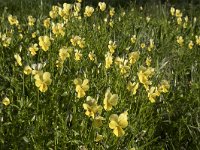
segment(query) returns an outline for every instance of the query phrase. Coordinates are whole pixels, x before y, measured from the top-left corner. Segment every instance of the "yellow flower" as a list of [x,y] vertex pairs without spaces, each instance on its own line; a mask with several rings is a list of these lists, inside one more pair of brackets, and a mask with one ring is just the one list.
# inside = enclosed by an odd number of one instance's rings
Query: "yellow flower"
[[8,22],[9,20],[10,25],[14,25],[18,26],[19,24],[19,23],[16,16],[9,15],[8,18]]
[[167,82],[169,81],[163,80],[162,79],[161,83],[158,88],[159,90],[159,92],[167,93],[170,87],[169,83]]
[[53,34],[55,34],[57,36],[61,35],[62,36],[66,35],[65,34],[64,28],[64,24],[58,23],[57,24],[53,24],[52,26],[52,30]]
[[179,17],[177,19],[177,24],[180,25],[181,25],[182,21],[182,19],[183,18]]
[[112,19],[113,15],[114,17],[115,12],[115,8],[112,7],[112,9],[111,7],[109,13]]
[[117,47],[116,43],[112,41],[109,41],[109,43],[108,47],[110,51],[110,52],[112,55]]
[[42,49],[42,50],[47,51],[49,48],[51,44],[50,38],[47,36],[40,36],[39,39],[39,44]]
[[129,63],[131,64],[135,64],[135,63],[139,58],[139,51],[135,51],[137,52],[133,52],[129,53]]
[[104,2],[99,2],[98,5],[101,11],[105,11],[106,7],[106,3]]
[[80,48],[84,48],[85,46],[85,40],[86,39],[82,38],[81,39],[77,41],[77,44]]
[[190,41],[188,45],[188,48],[191,49],[192,49],[194,45],[193,41]]
[[21,60],[22,60],[19,54],[15,54],[14,57],[16,60],[18,65],[21,66],[22,66],[22,64]]
[[32,68],[29,66],[25,66],[24,70],[24,74],[28,75],[32,73]]
[[33,44],[30,48],[29,46],[29,51],[30,51],[32,56],[35,56],[36,55],[36,51],[38,51],[38,44]]
[[154,103],[157,96],[160,96],[160,92],[158,91],[157,87],[151,87],[149,91],[148,92],[148,97],[151,103]]
[[146,47],[145,43],[141,43],[140,47],[143,49]]
[[48,18],[44,20],[43,23],[43,24],[45,28],[49,28],[50,26],[50,18]]
[[118,101],[118,95],[117,94],[113,94],[110,92],[110,88],[109,90],[108,88],[105,94],[104,103],[103,101],[104,105],[104,109],[107,111],[109,111],[113,108],[112,107],[117,105]]
[[38,72],[34,77],[35,81],[35,85],[38,87],[41,92],[46,92],[48,88],[48,85],[50,85],[52,81],[51,76],[49,72],[43,72],[45,73],[41,72]]
[[2,101],[2,103],[6,106],[7,106],[11,103],[10,102],[9,98],[5,97]]
[[105,56],[105,67],[106,69],[110,68],[110,67],[113,62],[113,58],[111,53],[107,52],[107,54]]
[[95,142],[99,142],[99,141],[103,140],[103,136],[99,134],[98,133],[95,139]]
[[126,110],[125,112],[119,115],[119,116],[116,114],[112,114],[109,119],[110,121],[109,126],[112,130],[113,128],[113,133],[118,137],[120,137],[124,135],[125,133],[123,129],[124,127],[125,129],[128,125],[128,120],[127,122],[128,118],[127,116],[128,114]]
[[134,44],[136,41],[136,35],[133,35],[131,38],[131,42]]
[[76,49],[75,52],[75,60],[77,61],[81,60],[82,56],[81,52],[80,51]]
[[94,61],[96,56],[93,51],[89,53],[88,56],[91,61]]
[[80,12],[81,8],[81,3],[75,3],[74,8],[75,12],[78,12],[76,13]]
[[171,15],[174,16],[175,14],[175,8],[173,7],[171,7],[170,10]]
[[120,71],[120,73],[123,75],[127,73],[130,69],[130,66],[127,65],[128,61],[129,60],[125,60],[119,65]]
[[127,88],[131,93],[133,95],[135,95],[139,86],[139,83],[134,82],[134,83],[129,82]]
[[94,10],[94,8],[89,6],[86,6],[85,9],[84,16],[89,17],[93,14]]
[[89,96],[87,96],[86,103],[83,104],[83,108],[87,111],[84,113],[88,116],[93,118],[94,119],[96,114],[101,114],[102,107],[97,105],[97,101],[93,98]]
[[154,40],[152,39],[150,39],[150,44],[148,48],[148,51],[151,51],[154,47]]
[[196,40],[196,44],[199,45],[200,45],[200,36],[195,36]]
[[182,36],[177,36],[177,43],[181,46],[183,46],[184,40]]
[[83,81],[79,78],[78,78],[74,80],[74,84],[76,85],[76,91],[78,94],[78,96],[76,97],[81,98],[83,97],[87,94],[85,92],[89,90],[89,84],[88,86],[89,80],[88,79],[84,79]]
[[178,9],[176,9],[175,14],[176,17],[178,18],[182,17],[182,14],[180,10]]
[[73,49],[64,47],[60,49],[59,52],[59,56],[62,61],[65,61],[67,57],[68,59],[70,56],[70,52],[71,54],[72,50]]
[[152,61],[150,57],[147,57],[146,60],[146,65],[149,67],[151,65],[151,61]]
[[28,24],[29,26],[33,26],[36,20],[36,19],[31,16],[28,16]]
[[102,121],[106,119],[100,116],[96,116],[93,121],[93,125],[92,123],[93,127],[100,128],[103,124],[103,122]]

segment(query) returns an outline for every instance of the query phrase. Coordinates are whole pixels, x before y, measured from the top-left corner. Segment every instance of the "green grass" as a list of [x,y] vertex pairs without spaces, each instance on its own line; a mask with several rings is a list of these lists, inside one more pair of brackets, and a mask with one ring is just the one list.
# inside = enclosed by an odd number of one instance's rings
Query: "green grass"
[[[154,150],[161,149],[185,149],[198,150],[200,146],[198,141],[200,140],[200,123],[199,119],[200,111],[200,78],[199,74],[200,68],[200,46],[195,43],[195,35],[200,36],[199,26],[200,24],[197,10],[198,6],[180,6],[183,16],[183,21],[186,14],[190,18],[186,29],[176,23],[176,18],[170,15],[170,5],[166,4],[152,5],[145,4],[142,11],[136,4],[130,2],[130,6],[118,6],[115,10],[116,12],[113,18],[114,23],[113,27],[109,27],[109,18],[108,13],[110,8],[107,4],[106,12],[100,12],[94,4],[95,10],[91,17],[84,17],[84,8],[87,2],[83,2],[83,7],[81,11],[82,19],[70,18],[64,29],[65,33],[64,37],[57,37],[53,34],[51,29],[45,29],[43,25],[43,20],[48,17],[53,2],[41,1],[19,1],[13,2],[9,1],[5,2],[0,0],[0,35],[5,34],[12,39],[8,47],[3,46],[3,41],[0,37],[0,149],[95,149],[150,149]],[[147,93],[141,82],[135,96],[127,90],[127,85],[129,81],[134,81],[139,82],[137,74],[141,65],[145,66],[145,59],[150,56],[152,60],[151,67],[155,68],[155,73],[151,79],[153,86],[157,86],[161,80],[165,79],[169,82],[170,86],[169,92],[162,94],[156,98],[155,103],[151,103],[148,98]],[[88,95],[98,99],[98,105],[104,106],[103,102],[107,88],[111,89],[112,94],[118,94],[118,104],[110,111],[102,110],[101,116],[105,118],[103,125],[99,128],[92,127],[93,119],[85,115],[84,104]],[[126,76],[121,75],[119,67],[113,63],[109,69],[105,69],[105,54],[109,51],[108,46],[110,40],[116,41],[117,47],[113,55],[113,62],[117,56],[127,59],[130,52],[136,51],[140,51],[140,57],[138,61],[130,67],[129,74]],[[25,66],[34,64],[37,63],[45,63],[46,65],[42,70],[51,74],[52,83],[48,86],[48,90],[43,93],[35,85],[34,75],[25,75],[23,72]],[[128,112],[128,126],[124,129],[125,135],[119,138],[115,136],[109,126],[109,118],[111,114],[120,114],[127,110]],[[59,57],[59,49],[64,46],[71,47],[74,49],[79,49],[83,55],[81,61],[75,61],[74,57],[75,51],[71,52],[70,57],[65,60],[62,68],[56,68],[56,61]],[[38,36],[48,35],[55,40],[51,40],[51,46],[47,52],[43,51],[40,46],[35,56],[31,56],[28,50],[31,44],[38,43]],[[86,93],[85,97],[77,99],[76,87],[73,82],[75,78],[89,79],[89,89]],[[85,47],[82,49],[71,44],[70,40],[75,34],[85,39]],[[10,25],[7,18],[9,14],[16,15],[22,28],[21,32],[16,27]],[[150,39],[154,39],[155,46],[150,53],[146,48],[142,49],[139,44],[144,43],[148,46]],[[27,22],[27,16],[31,15],[36,18],[36,24],[32,27],[28,27]],[[17,65],[14,56],[17,52],[22,57],[22,66]],[[88,55],[93,50],[96,56],[96,61],[93,62],[89,60]],[[177,36],[182,36],[185,43],[181,47],[177,42]],[[99,142],[95,142],[97,133],[104,136],[103,140]],[[5,97],[9,97],[10,103],[7,107],[2,103]],[[191,39],[194,43],[193,49],[188,49],[188,44]],[[136,43],[131,43],[131,39],[132,35],[137,35]],[[60,17],[56,19],[52,19],[55,24],[64,20]],[[36,31],[38,34],[36,38],[32,38],[32,33]],[[145,21],[147,16],[151,18],[149,22]],[[193,22],[194,17],[198,17],[196,23]],[[108,18],[107,24],[103,19]],[[21,33],[24,38],[19,39]]]

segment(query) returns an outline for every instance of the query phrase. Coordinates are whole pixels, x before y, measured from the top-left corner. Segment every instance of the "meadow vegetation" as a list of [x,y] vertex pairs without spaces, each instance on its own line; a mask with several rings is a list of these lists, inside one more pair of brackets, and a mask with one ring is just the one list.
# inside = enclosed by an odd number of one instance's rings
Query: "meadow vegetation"
[[168,3],[152,5],[139,5],[131,1],[123,5],[114,6],[110,3],[99,2],[92,4],[79,0],[75,2],[57,4],[44,1],[21,1],[16,4],[1,2],[0,10],[1,14],[0,19],[0,149],[79,149],[83,150],[98,149],[122,150],[163,149],[199,150],[200,144],[200,74],[200,22],[198,14],[194,11],[196,7],[192,6],[185,9],[183,5],[179,8]]

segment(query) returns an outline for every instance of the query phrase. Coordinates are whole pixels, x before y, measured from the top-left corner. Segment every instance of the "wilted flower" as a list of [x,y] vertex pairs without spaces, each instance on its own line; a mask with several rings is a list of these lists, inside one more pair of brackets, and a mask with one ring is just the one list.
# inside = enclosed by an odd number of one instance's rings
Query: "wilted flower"
[[113,128],[113,133],[118,137],[120,137],[124,135],[125,133],[123,129],[124,127],[125,129],[128,125],[128,120],[127,122],[128,118],[127,116],[128,114],[126,110],[125,112],[119,115],[119,116],[116,114],[112,114],[109,119],[110,121],[109,126],[112,130]]
[[108,88],[105,94],[104,103],[103,101],[104,105],[104,109],[107,111],[109,111],[113,108],[112,107],[117,105],[118,101],[118,95],[117,94],[113,94],[110,92],[110,88],[109,90]]
[[89,80],[88,79],[84,79],[83,81],[79,78],[78,78],[74,80],[74,84],[76,85],[76,91],[78,94],[78,96],[76,97],[81,98],[83,97],[87,94],[85,92],[89,90],[89,84],[88,86]]
[[95,142],[99,142],[99,141],[103,140],[103,135],[97,134],[96,139],[95,137]]

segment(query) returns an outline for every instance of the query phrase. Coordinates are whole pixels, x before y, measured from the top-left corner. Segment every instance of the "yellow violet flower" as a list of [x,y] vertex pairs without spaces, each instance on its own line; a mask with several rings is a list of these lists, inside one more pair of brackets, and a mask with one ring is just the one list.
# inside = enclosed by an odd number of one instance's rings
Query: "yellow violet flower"
[[94,10],[94,8],[89,6],[86,6],[85,9],[84,16],[89,17],[93,14]]
[[113,62],[113,58],[111,53],[110,52],[106,52],[108,53],[105,55],[105,68],[107,69],[111,67],[109,66],[111,66]]
[[85,92],[89,90],[89,84],[88,86],[89,80],[88,79],[84,79],[83,81],[79,78],[78,78],[74,80],[74,84],[76,85],[76,92],[78,93],[77,97],[80,98],[84,97],[86,94]]
[[76,61],[80,61],[82,57],[82,55],[80,51],[76,49],[75,52],[75,59]]
[[110,41],[109,40],[109,44],[108,47],[110,51],[111,55],[112,54],[114,53],[116,48],[117,48],[116,42]]
[[18,65],[21,66],[22,66],[22,64],[21,60],[22,60],[19,54],[15,54],[14,57],[16,60]]
[[177,43],[181,46],[183,46],[184,40],[182,36],[177,36]]
[[130,69],[130,66],[127,65],[128,61],[129,60],[124,60],[123,63],[122,62],[119,66],[121,75],[122,74],[123,75],[127,73]]
[[152,61],[150,57],[147,57],[146,60],[146,65],[149,67],[150,66]]
[[67,57],[68,59],[70,56],[71,51],[72,53],[72,49],[70,48],[62,47],[59,51],[59,56],[62,61],[65,61]]
[[49,28],[50,26],[50,18],[48,18],[44,20],[43,23],[43,24],[45,28]]
[[171,7],[170,10],[171,15],[174,16],[175,14],[175,8],[173,7]]
[[139,86],[139,83],[134,82],[134,83],[129,82],[127,88],[131,93],[133,95],[135,95]]
[[47,36],[40,36],[39,39],[39,44],[42,49],[42,50],[47,51],[49,48],[51,44],[50,38]]
[[145,43],[141,43],[140,47],[143,49],[146,47]]
[[30,51],[32,56],[35,56],[36,55],[36,51],[38,51],[38,44],[33,44],[30,48],[29,46],[29,51]]
[[182,19],[183,18],[179,17],[177,19],[177,24],[180,25],[182,24]]
[[101,114],[102,106],[98,106],[97,103],[97,101],[93,98],[89,96],[87,96],[86,103],[83,104],[83,108],[87,111],[84,113],[88,116],[93,118],[94,119],[96,114]]
[[119,115],[119,116],[116,114],[112,114],[109,119],[110,121],[109,126],[112,130],[113,128],[113,133],[118,137],[120,137],[124,135],[125,133],[123,129],[124,127],[125,129],[128,125],[128,120],[127,122],[128,118],[127,116],[128,114],[126,110],[125,112]]
[[99,142],[99,141],[103,140],[103,135],[97,134],[96,139],[95,137],[95,142]]
[[176,9],[175,12],[175,16],[178,18],[182,17],[182,13],[181,12],[179,9]]
[[170,86],[167,80],[162,80],[161,83],[158,88],[159,90],[159,92],[167,93],[170,87]]
[[43,72],[45,73],[41,72],[38,72],[34,77],[35,81],[35,85],[38,87],[41,92],[46,92],[48,88],[48,85],[50,85],[52,81],[51,76],[49,72]]
[[103,122],[102,121],[106,119],[100,116],[96,116],[93,121],[93,125],[92,123],[93,127],[100,128],[103,124]]
[[10,102],[9,98],[5,97],[2,101],[2,103],[6,106],[7,106],[11,103]]
[[154,103],[157,96],[160,96],[160,92],[158,91],[157,87],[151,87],[149,91],[148,92],[148,97],[151,103]]
[[98,5],[101,11],[105,11],[106,7],[106,3],[104,2],[99,2]]
[[109,13],[112,19],[113,15],[114,17],[115,12],[115,8],[112,7],[112,9],[111,7]]
[[14,25],[18,26],[19,25],[19,21],[18,21],[16,16],[9,15],[8,18],[8,22],[9,20],[10,25]]
[[28,75],[32,73],[32,68],[28,65],[29,66],[25,66],[24,69],[24,74]]
[[89,53],[88,56],[91,61],[94,61],[96,57],[96,56],[93,51]]
[[31,16],[28,16],[28,25],[30,26],[34,26],[34,22],[35,24],[36,19]]
[[117,94],[113,94],[110,92],[110,88],[108,88],[105,94],[104,103],[103,101],[104,105],[104,109],[107,111],[109,111],[113,108],[112,107],[117,105],[118,101],[118,95]]
[[133,35],[131,38],[131,42],[134,44],[135,43],[137,38],[136,39],[136,35]]
[[63,24],[60,23],[56,23],[58,24],[53,24],[52,26],[52,30],[53,34],[55,34],[57,36],[61,35],[62,36],[66,35],[65,34],[64,28],[64,24],[62,23]]
[[199,45],[200,45],[200,36],[195,36],[196,40],[196,44]]
[[131,64],[135,64],[136,62],[139,58],[139,51],[135,51],[137,52],[133,52],[129,53],[129,63]]
[[191,49],[192,49],[194,45],[193,41],[190,41],[188,45],[188,48]]

